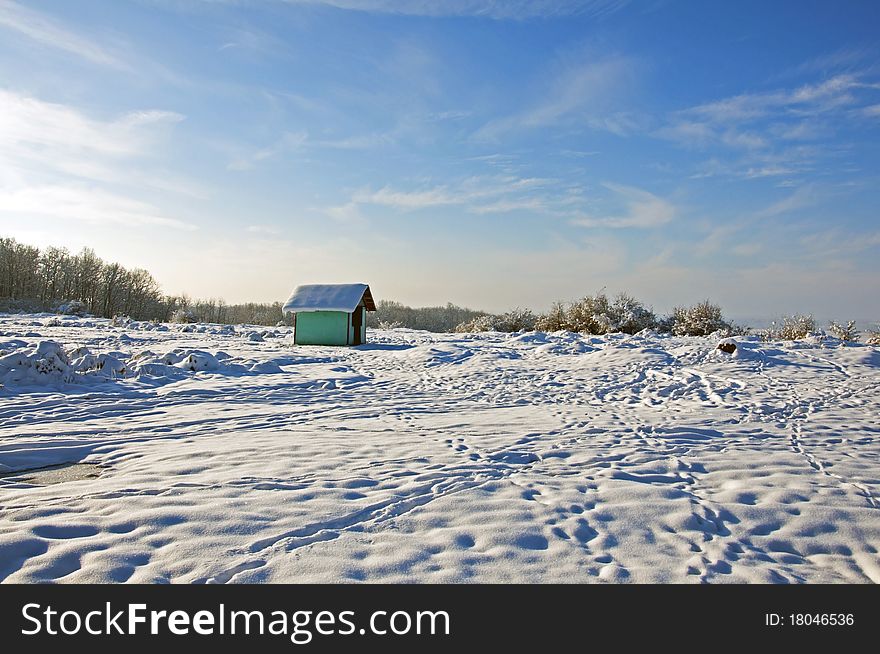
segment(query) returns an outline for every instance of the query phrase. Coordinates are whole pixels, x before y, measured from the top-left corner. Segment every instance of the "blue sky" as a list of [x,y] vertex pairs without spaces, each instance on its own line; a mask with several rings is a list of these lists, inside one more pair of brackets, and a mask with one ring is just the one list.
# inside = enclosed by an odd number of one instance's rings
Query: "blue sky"
[[107,259],[150,269],[167,291],[237,300],[283,300],[297,282],[369,281],[376,296],[421,305],[449,302],[494,310],[523,306],[539,309],[601,289],[630,291],[660,310],[710,297],[738,317],[767,317],[800,310],[827,317],[880,318],[880,47],[880,4],[872,2],[533,1],[517,0],[256,0],[0,1],[0,233],[39,245],[90,246]]

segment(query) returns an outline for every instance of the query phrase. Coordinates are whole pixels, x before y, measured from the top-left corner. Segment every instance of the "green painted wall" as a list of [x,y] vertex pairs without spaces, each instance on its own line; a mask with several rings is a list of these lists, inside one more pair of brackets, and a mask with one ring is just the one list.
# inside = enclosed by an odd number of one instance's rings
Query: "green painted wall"
[[295,343],[305,345],[346,345],[350,342],[348,338],[350,329],[350,315],[344,312],[328,311],[318,311],[300,313],[296,314],[295,335]]

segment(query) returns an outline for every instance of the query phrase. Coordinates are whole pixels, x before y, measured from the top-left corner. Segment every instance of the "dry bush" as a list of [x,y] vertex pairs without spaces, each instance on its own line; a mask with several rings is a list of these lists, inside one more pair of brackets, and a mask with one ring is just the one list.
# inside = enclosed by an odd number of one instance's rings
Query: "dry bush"
[[494,316],[488,315],[483,315],[481,316],[477,316],[456,326],[453,331],[457,333],[467,333],[480,332],[495,331],[494,324]]
[[772,321],[765,334],[765,340],[796,340],[801,339],[816,331],[816,324],[815,320],[811,314],[796,314]]
[[865,343],[869,345],[880,346],[880,326],[874,326],[876,327],[867,330],[865,334]]
[[674,307],[672,314],[663,321],[663,328],[675,335],[700,336],[706,336],[718,332],[728,335],[745,332],[744,328],[738,327],[724,320],[721,307],[707,300],[690,307]]
[[587,296],[567,306],[561,303],[555,303],[548,313],[538,317],[534,328],[544,331],[553,331],[564,330],[597,335],[620,332],[633,334],[647,328],[657,327],[657,319],[652,310],[636,299],[625,293],[618,294],[612,301],[603,291],[591,296]]
[[534,313],[530,310],[517,307],[505,313],[493,317],[495,331],[510,332],[529,331],[534,330],[537,319]]
[[568,321],[568,316],[565,305],[561,302],[556,302],[547,313],[538,317],[536,321],[536,329],[543,332],[566,331],[573,331]]
[[652,311],[639,301],[625,293],[621,293],[616,297],[612,307],[611,315],[613,322],[614,330],[630,334],[634,334],[645,329],[652,329],[658,326],[657,316]]
[[610,303],[605,293],[598,293],[592,296],[587,296],[576,302],[572,303],[568,309],[569,322],[573,325],[572,331],[589,334],[604,334],[609,331],[610,321]]
[[852,320],[843,325],[835,321],[831,321],[828,330],[832,335],[842,341],[848,342],[857,340],[858,334],[855,321]]

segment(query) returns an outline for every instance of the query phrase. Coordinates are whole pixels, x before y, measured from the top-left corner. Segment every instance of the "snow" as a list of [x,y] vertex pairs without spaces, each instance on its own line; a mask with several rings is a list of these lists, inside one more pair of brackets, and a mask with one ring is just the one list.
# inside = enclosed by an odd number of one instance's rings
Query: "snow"
[[[880,348],[825,339],[765,343],[739,336],[734,354],[718,351],[718,337],[674,337],[655,334],[588,336],[566,333],[433,334],[403,329],[369,331],[369,344],[352,348],[295,346],[286,327],[139,324],[66,317],[55,324],[44,318],[0,315],[0,579],[9,582],[341,582],[880,582]],[[87,473],[39,474],[32,469],[63,464],[92,464]]]
[[317,311],[339,311],[349,313],[353,312],[360,302],[368,288],[367,284],[317,284],[297,286],[288,300],[283,307],[283,314]]

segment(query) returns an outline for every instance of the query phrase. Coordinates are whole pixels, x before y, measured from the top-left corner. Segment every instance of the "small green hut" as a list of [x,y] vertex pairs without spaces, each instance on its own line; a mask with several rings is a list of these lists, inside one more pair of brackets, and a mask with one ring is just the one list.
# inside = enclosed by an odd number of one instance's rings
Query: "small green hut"
[[366,311],[375,311],[376,309],[368,284],[314,284],[297,286],[290,298],[283,307],[283,315],[293,315],[294,327],[294,343],[305,345],[360,345],[366,341]]

